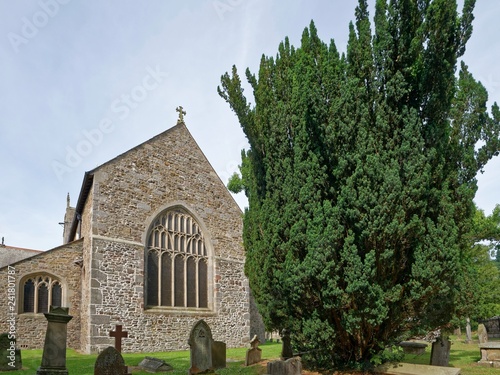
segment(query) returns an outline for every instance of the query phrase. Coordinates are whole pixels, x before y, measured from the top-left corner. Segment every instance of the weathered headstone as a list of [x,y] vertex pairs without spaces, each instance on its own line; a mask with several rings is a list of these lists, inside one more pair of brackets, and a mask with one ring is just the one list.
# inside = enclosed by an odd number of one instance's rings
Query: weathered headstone
[[458,328],[454,329],[454,335],[456,335],[459,339],[461,336],[461,329],[460,327],[456,327]]
[[291,341],[290,334],[289,330],[285,328],[286,329],[283,329],[281,334],[282,340],[282,346],[281,359],[285,360],[293,357],[293,350],[291,345]]
[[419,355],[424,354],[426,349],[428,345],[426,343],[410,341],[404,341],[399,343],[399,346],[401,346],[405,354],[410,354]]
[[14,335],[8,333],[0,334],[0,371],[5,371],[18,370],[22,368],[21,351],[16,348],[16,340]]
[[193,374],[206,373],[214,369],[212,359],[212,346],[213,342],[211,330],[207,323],[203,320],[199,320],[192,328],[188,342],[190,349],[190,358],[191,366],[188,372],[189,375]]
[[226,343],[219,341],[213,341],[212,344],[212,365],[214,369],[218,369],[225,368],[226,366]]
[[68,371],[66,367],[66,355],[67,333],[67,323],[73,318],[68,314],[69,308],[51,306],[49,312],[44,314],[48,322],[44,345],[41,365],[37,371],[37,375],[52,375],[56,374],[61,375],[68,375]]
[[445,367],[449,365],[449,357],[451,346],[451,341],[446,337],[439,336],[432,344],[430,363],[430,365],[437,366],[443,366]]
[[262,357],[262,351],[258,346],[260,343],[257,336],[256,334],[250,342],[251,348],[247,350],[246,355],[245,362],[245,366],[249,366],[254,364],[260,362]]
[[479,344],[483,344],[488,342],[488,334],[486,328],[484,324],[479,324],[478,326],[477,335],[478,333]]
[[103,351],[99,355],[96,360],[94,367],[94,375],[123,375],[127,373],[127,369],[123,358],[120,352],[116,348],[109,346]]
[[470,320],[468,317],[466,320],[466,338],[465,342],[467,343],[471,343],[472,341],[472,334],[471,329]]
[[138,366],[148,372],[154,373],[161,372],[165,372],[173,370],[173,367],[171,366],[163,360],[157,358],[151,357],[145,357],[145,359],[140,362]]
[[294,357],[286,360],[278,360],[267,363],[267,375],[300,375],[302,372],[302,365],[300,357]]

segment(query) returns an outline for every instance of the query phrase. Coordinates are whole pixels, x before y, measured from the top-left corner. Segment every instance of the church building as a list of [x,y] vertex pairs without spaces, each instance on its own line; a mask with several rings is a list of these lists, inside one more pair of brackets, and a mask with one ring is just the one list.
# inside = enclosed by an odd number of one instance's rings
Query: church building
[[244,271],[245,254],[242,244],[242,212],[185,126],[181,115],[177,125],[90,171],[86,172],[75,208],[71,206],[68,198],[62,245],[0,268],[0,278],[16,288],[0,288],[1,301],[15,300],[15,305],[2,303],[0,309],[0,333],[15,330],[18,348],[42,348],[47,324],[44,315],[51,305],[67,307],[72,318],[68,325],[68,346],[84,353],[98,353],[115,342],[109,334],[119,323],[129,335],[122,342],[122,352],[150,352],[187,349],[190,329],[197,320],[204,319],[210,326],[215,340],[226,342],[228,347],[244,346],[255,334],[264,340],[264,326],[253,301]]

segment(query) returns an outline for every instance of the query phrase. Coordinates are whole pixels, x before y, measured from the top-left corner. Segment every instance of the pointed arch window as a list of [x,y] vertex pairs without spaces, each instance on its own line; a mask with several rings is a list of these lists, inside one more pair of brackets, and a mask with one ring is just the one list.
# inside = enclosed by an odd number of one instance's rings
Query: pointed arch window
[[48,312],[50,306],[62,306],[62,287],[61,283],[57,278],[47,275],[37,275],[35,276],[31,276],[25,279],[23,283],[23,302],[22,306],[23,308],[22,313],[43,313]]
[[208,263],[209,259],[204,237],[200,227],[194,218],[181,208],[165,211],[154,222],[147,238],[146,257],[146,307],[162,307],[208,309]]

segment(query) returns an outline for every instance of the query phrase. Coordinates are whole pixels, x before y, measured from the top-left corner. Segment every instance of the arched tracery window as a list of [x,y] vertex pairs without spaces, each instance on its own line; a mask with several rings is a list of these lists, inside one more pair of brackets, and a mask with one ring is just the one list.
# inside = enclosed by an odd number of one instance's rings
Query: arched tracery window
[[23,308],[22,312],[27,313],[43,313],[48,312],[50,306],[62,306],[62,289],[61,282],[53,276],[41,274],[40,275],[36,275],[26,278],[23,284]]
[[198,224],[190,214],[180,208],[176,208],[163,213],[155,220],[147,237],[146,258],[146,272],[147,278],[146,303],[148,307],[155,307],[160,306],[186,308],[208,308],[208,256],[203,234]]

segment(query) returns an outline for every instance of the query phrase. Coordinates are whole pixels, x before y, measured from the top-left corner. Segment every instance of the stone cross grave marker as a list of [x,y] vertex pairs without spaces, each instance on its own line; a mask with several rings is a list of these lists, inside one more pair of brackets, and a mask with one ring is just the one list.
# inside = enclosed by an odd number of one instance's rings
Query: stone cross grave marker
[[128,336],[128,332],[122,330],[122,325],[116,325],[115,330],[116,331],[110,331],[108,336],[116,338],[115,339],[115,349],[121,354],[121,350],[122,338],[127,338]]
[[257,346],[261,343],[260,342],[256,334],[250,342],[251,348],[247,350],[246,355],[245,362],[245,366],[249,366],[254,364],[260,362],[262,357],[262,350]]
[[188,342],[190,349],[190,358],[191,366],[188,372],[189,375],[201,373],[208,371],[213,370],[212,357],[212,344],[213,342],[211,330],[207,323],[203,320],[199,320],[193,327],[191,330]]
[[96,360],[94,367],[94,375],[123,375],[128,373],[128,370],[126,366],[123,358],[121,354],[115,347],[109,346],[103,351],[99,354]]
[[21,351],[16,348],[16,339],[12,334],[4,333],[0,335],[0,371],[20,370],[22,367],[21,355]]
[[61,307],[55,307],[51,306],[49,312],[44,314],[48,322],[44,345],[41,365],[37,371],[37,375],[50,375],[54,374],[63,375],[68,375],[68,371],[66,367],[66,355],[67,333],[67,324],[73,318],[69,314],[68,316],[69,308]]

